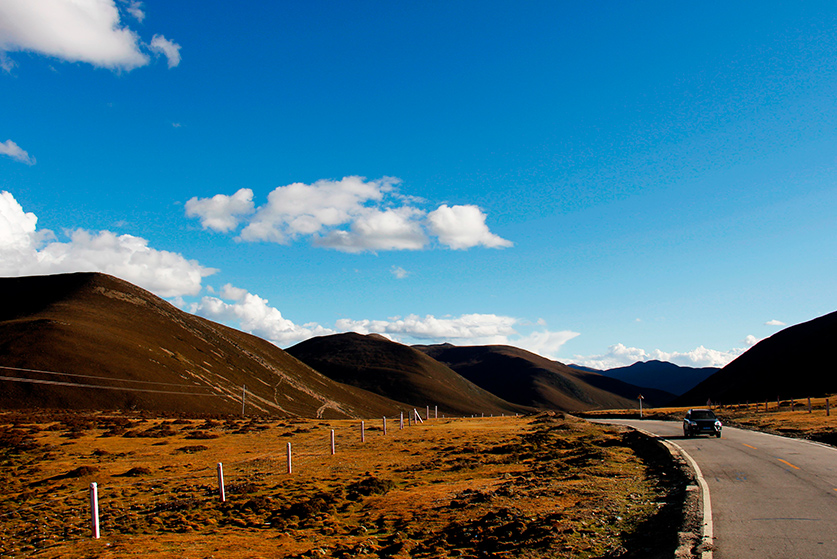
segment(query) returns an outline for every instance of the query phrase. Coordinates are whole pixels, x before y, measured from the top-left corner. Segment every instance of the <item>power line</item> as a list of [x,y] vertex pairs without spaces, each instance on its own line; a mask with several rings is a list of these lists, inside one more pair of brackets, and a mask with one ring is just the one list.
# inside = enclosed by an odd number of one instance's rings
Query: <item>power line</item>
[[127,391],[160,394],[220,397],[232,397],[219,394],[195,393],[173,391],[165,391],[137,388],[132,388],[97,385],[82,384],[41,379],[28,379],[17,377],[0,376],[0,380],[16,382],[62,386],[122,391]]
[[98,376],[67,373],[34,369],[20,368],[0,365],[0,369],[4,369],[16,371],[36,373],[41,374],[58,375],[72,377],[115,381],[168,386],[176,386],[192,388],[196,385],[186,385],[178,383],[170,383],[138,380],[126,379],[116,379],[109,377]]

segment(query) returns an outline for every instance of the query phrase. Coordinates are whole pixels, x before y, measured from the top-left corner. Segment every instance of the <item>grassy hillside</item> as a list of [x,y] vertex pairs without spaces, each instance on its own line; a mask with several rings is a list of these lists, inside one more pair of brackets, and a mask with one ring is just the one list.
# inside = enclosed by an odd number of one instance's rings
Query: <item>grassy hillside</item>
[[408,402],[419,408],[439,406],[439,414],[496,414],[532,411],[526,407],[509,403],[464,378],[446,366],[411,347],[390,341],[380,336],[347,333],[310,339],[288,349],[289,353],[334,380],[355,386],[396,400]]
[[18,380],[0,380],[0,407],[27,407],[144,410],[197,413],[241,414],[243,389],[246,385],[246,412],[279,416],[336,417],[377,416],[396,413],[400,406],[395,402],[336,383],[320,374],[269,342],[184,312],[148,292],[122,280],[102,274],[82,273],[62,275],[0,279],[0,376]]

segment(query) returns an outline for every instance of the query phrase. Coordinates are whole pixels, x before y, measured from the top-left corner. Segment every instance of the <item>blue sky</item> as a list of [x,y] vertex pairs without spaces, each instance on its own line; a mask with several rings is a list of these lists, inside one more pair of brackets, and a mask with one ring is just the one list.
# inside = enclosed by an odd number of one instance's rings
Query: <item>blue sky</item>
[[783,328],[834,311],[837,189],[837,6],[832,2],[671,3],[667,2],[211,2],[0,0],[0,274],[7,276],[95,270],[123,277],[197,314],[253,332],[285,348],[309,336],[344,331],[381,332],[406,343],[509,343],[567,362],[609,367],[660,357],[684,365],[723,365],[755,342]]

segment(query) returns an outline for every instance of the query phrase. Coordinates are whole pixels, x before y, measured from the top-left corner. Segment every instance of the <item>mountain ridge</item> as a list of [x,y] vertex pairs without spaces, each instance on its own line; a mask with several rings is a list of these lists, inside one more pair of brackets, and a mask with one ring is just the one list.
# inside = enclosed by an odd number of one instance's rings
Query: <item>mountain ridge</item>
[[678,398],[675,403],[682,406],[709,401],[724,403],[734,403],[750,401],[774,401],[778,398],[800,398],[812,396],[820,396],[837,392],[837,376],[833,372],[833,359],[830,353],[837,335],[837,311],[786,328],[759,342],[723,368]]
[[114,409],[138,409],[193,413],[241,413],[242,395],[246,385],[246,405],[251,413],[281,416],[322,416],[335,417],[376,416],[388,409],[391,414],[402,404],[335,383],[265,340],[187,313],[143,289],[118,278],[98,273],[78,273],[0,279],[3,303],[0,307],[0,362],[5,377],[17,376],[18,380],[0,380],[0,407],[52,407]]
[[496,394],[503,394],[505,398],[519,404],[541,408],[568,411],[583,411],[600,408],[623,408],[638,407],[637,397],[641,391],[653,401],[669,401],[673,395],[651,389],[638,387],[595,373],[579,371],[564,364],[516,347],[500,345],[480,346],[455,346],[448,344],[413,346],[448,366],[469,380]]

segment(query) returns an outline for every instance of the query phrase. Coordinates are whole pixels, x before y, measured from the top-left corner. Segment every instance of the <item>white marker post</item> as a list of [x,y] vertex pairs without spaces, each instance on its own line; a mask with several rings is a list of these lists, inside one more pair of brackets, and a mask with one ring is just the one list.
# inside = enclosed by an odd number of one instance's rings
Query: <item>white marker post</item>
[[361,435],[361,442],[364,443],[365,443],[365,421],[361,421],[361,429],[360,427]]
[[335,440],[335,432],[333,428],[331,431],[330,437],[331,451],[331,455],[335,455],[336,451]]
[[644,418],[643,406],[643,402],[644,398],[642,394],[641,393],[638,397],[640,412],[640,418]]
[[434,419],[438,419],[438,405],[435,405],[434,408]]
[[287,472],[288,474],[292,474],[292,457],[291,444],[289,441],[287,444]]
[[404,415],[403,411],[401,411],[400,416],[400,429],[403,430],[404,426]]
[[98,491],[96,482],[92,482],[90,485],[90,495],[91,517],[91,523],[92,539],[100,539],[99,511],[98,502]]
[[219,493],[219,497],[221,502],[225,502],[225,491],[224,482],[223,465],[219,462],[217,465],[217,474]]

